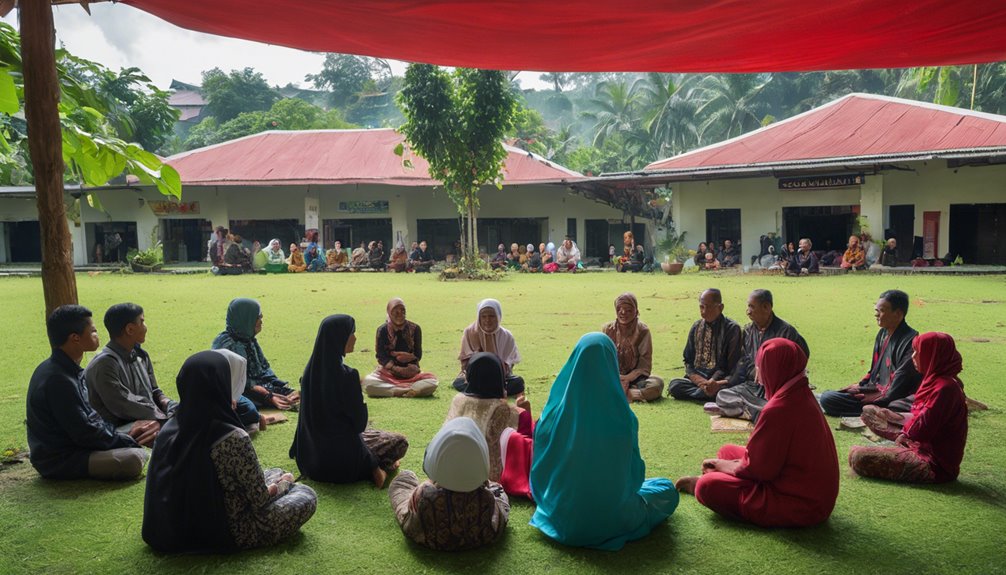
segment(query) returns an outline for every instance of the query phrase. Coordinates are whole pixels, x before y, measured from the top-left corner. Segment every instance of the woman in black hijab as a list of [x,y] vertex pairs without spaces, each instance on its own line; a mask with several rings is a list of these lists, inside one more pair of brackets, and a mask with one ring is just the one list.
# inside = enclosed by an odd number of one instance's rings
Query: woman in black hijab
[[244,361],[240,357],[225,351],[202,351],[188,358],[177,376],[180,403],[175,416],[164,425],[157,438],[148,468],[142,532],[143,540],[158,552],[221,552],[271,545],[294,534],[313,514],[316,508],[316,493],[308,486],[293,484],[293,476],[275,468],[263,473],[250,440],[233,408],[244,387],[243,377],[232,372],[229,360]]
[[354,319],[347,315],[333,315],[324,319],[320,325],[314,348],[302,378],[301,407],[296,434],[288,455],[296,460],[302,474],[314,480],[337,483],[348,483],[370,479],[379,487],[383,486],[389,472],[395,469],[409,446],[404,435],[367,428],[368,410],[363,398],[359,372],[343,364],[343,356],[353,351],[356,340]]

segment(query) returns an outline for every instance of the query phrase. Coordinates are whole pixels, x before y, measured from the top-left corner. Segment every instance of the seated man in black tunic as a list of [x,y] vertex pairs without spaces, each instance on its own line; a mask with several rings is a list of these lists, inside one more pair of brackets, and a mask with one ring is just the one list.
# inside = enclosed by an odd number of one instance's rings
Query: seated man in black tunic
[[909,305],[909,296],[901,290],[889,290],[882,293],[875,306],[875,318],[880,328],[875,338],[870,371],[857,383],[838,390],[824,392],[819,399],[825,414],[836,416],[860,416],[865,405],[873,405],[899,412],[910,412],[913,396],[920,384],[921,378],[912,361],[912,343],[918,333],[907,324],[906,317]]
[[773,296],[769,290],[756,289],[749,296],[747,304],[747,315],[752,321],[744,327],[741,358],[726,388],[718,392],[715,403],[707,403],[705,407],[708,412],[756,421],[767,401],[764,387],[757,381],[755,360],[759,349],[763,342],[776,338],[784,338],[795,342],[810,358],[810,352],[806,342],[795,328],[775,315],[773,309]]
[[693,324],[689,332],[683,354],[686,377],[672,380],[669,386],[668,395],[677,399],[688,399],[706,401],[714,400],[719,390],[727,386],[740,358],[742,349],[740,325],[722,314],[724,307],[720,290],[711,288],[700,293],[699,304],[700,319]]
[[420,242],[417,248],[413,250],[409,258],[410,260],[410,264],[415,271],[416,272],[429,272],[433,262],[432,256],[428,250],[428,245],[425,240]]
[[27,395],[26,424],[31,463],[43,477],[54,479],[94,478],[99,479],[131,479],[140,476],[147,456],[139,443],[149,443],[152,435],[156,435],[158,427],[147,422],[137,423],[126,433],[117,432],[112,424],[104,420],[89,404],[80,365],[84,352],[93,352],[99,347],[99,341],[90,310],[79,305],[64,305],[53,311],[45,323],[53,354],[37,367],[30,380]]

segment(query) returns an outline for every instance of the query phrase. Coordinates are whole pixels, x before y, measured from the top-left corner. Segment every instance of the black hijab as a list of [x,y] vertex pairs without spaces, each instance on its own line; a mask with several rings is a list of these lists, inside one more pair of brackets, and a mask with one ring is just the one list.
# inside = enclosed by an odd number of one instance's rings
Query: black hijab
[[175,416],[164,425],[156,440],[147,473],[142,534],[144,542],[160,552],[227,551],[235,548],[227,517],[223,491],[210,455],[211,448],[218,440],[242,426],[232,406],[230,366],[222,354],[212,351],[203,351],[190,356],[182,366],[176,380],[180,403]]
[[355,320],[347,315],[333,315],[324,319],[320,325],[312,354],[305,369],[301,384],[301,404],[297,428],[289,456],[295,459],[302,474],[316,480],[340,483],[347,483],[371,478],[372,469],[378,466],[378,461],[362,442],[360,435],[366,428],[369,412],[364,402],[358,371],[345,365],[343,359],[347,342],[355,330]]
[[475,353],[470,359],[466,371],[467,388],[465,390],[465,395],[483,399],[501,399],[505,397],[505,378],[502,364],[496,354],[484,352]]

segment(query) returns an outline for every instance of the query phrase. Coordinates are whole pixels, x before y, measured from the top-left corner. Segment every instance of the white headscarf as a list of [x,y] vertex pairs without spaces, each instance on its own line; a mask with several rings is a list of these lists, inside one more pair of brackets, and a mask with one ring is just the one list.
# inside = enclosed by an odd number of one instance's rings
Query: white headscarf
[[[484,299],[478,304],[476,318],[474,322],[467,327],[462,335],[461,350],[458,360],[465,361],[477,352],[484,351],[493,351],[505,365],[505,370],[508,376],[512,367],[522,360],[512,334],[506,328],[502,327],[502,315],[500,302],[494,299]],[[488,333],[482,330],[479,318],[482,310],[487,308],[491,309],[495,312],[497,319],[497,327],[495,331]],[[491,337],[491,345],[486,344]]]
[[460,492],[471,492],[485,483],[489,477],[489,462],[488,447],[483,434],[472,419],[465,417],[459,417],[447,421],[431,441],[425,452],[423,468],[425,472],[435,484],[451,491]]
[[227,349],[212,350],[224,356],[230,367],[232,400],[237,401],[242,395],[246,387],[247,368],[246,367],[246,359],[238,354]]

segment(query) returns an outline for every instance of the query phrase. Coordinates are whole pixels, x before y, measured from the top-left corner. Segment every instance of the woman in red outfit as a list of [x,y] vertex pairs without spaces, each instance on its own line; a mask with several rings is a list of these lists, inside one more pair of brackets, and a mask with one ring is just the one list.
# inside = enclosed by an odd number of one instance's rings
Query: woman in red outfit
[[762,343],[756,361],[756,366],[768,400],[746,447],[726,444],[718,451],[718,458],[703,461],[701,477],[682,478],[678,482],[678,490],[695,495],[699,502],[722,515],[767,527],[797,527],[814,525],[825,521],[830,515],[837,499],[839,482],[837,454],[832,433],[810,388],[805,372],[807,357],[800,347],[787,339],[775,338]]
[[917,336],[913,341],[913,362],[923,379],[916,393],[911,412],[907,415],[874,406],[864,407],[863,419],[876,434],[896,442],[896,447],[874,447],[852,446],[848,460],[852,468],[858,475],[896,481],[918,483],[934,483],[954,481],[958,476],[968,433],[967,408],[962,382],[956,377],[962,371],[962,359],[951,336],[944,333],[930,332]]

